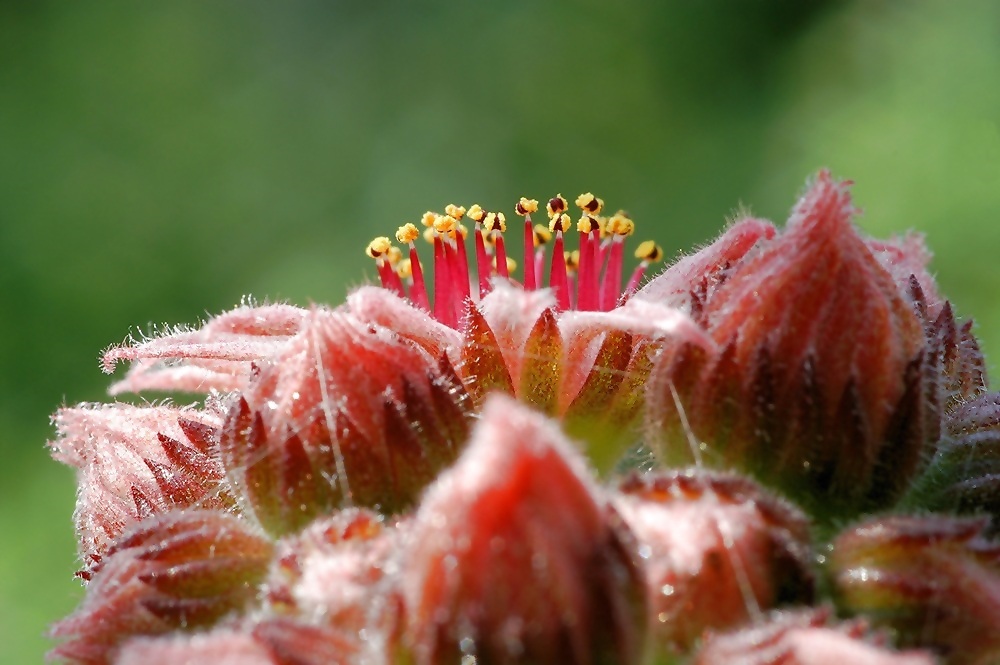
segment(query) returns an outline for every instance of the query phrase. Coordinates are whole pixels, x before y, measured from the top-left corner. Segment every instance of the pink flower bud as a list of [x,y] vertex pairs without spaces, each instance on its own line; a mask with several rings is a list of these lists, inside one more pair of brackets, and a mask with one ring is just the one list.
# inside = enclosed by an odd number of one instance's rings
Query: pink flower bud
[[402,557],[404,595],[408,616],[407,640],[417,665],[459,662],[463,654],[488,662],[521,663],[638,663],[643,643],[643,590],[634,545],[592,482],[577,452],[546,419],[506,399],[496,398],[487,403],[467,452],[430,489],[419,508]]
[[115,661],[116,665],[346,665],[357,662],[354,642],[345,634],[329,628],[309,624],[287,618],[267,618],[254,623],[244,622],[232,627],[220,628],[201,634],[153,638],[134,638],[123,645]]
[[737,221],[709,246],[689,256],[683,257],[651,281],[635,295],[634,299],[680,308],[695,316],[700,316],[705,304],[719,287],[726,281],[740,263],[754,256],[774,237],[776,230],[770,222],[751,218],[742,218]]
[[897,633],[902,644],[931,648],[948,658],[947,663],[995,663],[1000,657],[1000,544],[985,539],[981,534],[986,520],[929,515],[924,517],[897,516],[872,519],[841,534],[834,542],[832,559],[838,604],[848,611],[870,616],[876,623],[891,628]]
[[348,509],[327,518],[318,519],[300,534],[282,541],[266,586],[266,608],[277,614],[291,614],[342,632],[353,640],[355,649],[378,656],[390,652],[397,647],[402,603],[398,588],[398,563],[394,560],[401,540],[396,526],[387,527],[382,517],[366,510]]
[[828,514],[882,505],[898,496],[916,472],[937,434],[937,395],[920,320],[851,222],[854,209],[846,186],[822,172],[795,209],[785,231],[740,263],[707,300],[700,318],[718,346],[716,353],[681,345],[668,348],[651,377],[648,390],[649,424],[660,437],[666,461],[675,464],[703,462],[712,466],[742,469],[795,495],[810,508]]
[[[249,508],[267,530],[280,534],[298,529],[323,512],[352,503],[394,512],[412,503],[439,470],[454,460],[466,439],[468,398],[445,354],[435,358],[422,343],[342,310],[313,309],[298,335],[287,343],[283,351],[265,364],[231,408],[219,443],[227,472]],[[440,325],[428,318],[428,336]]]
[[263,579],[271,558],[272,545],[242,520],[219,511],[192,510],[175,512],[153,517],[129,529],[114,543],[94,573],[85,600],[76,612],[54,626],[52,636],[66,640],[52,651],[51,656],[78,663],[104,663],[124,639],[136,635],[152,635],[210,625],[229,612],[241,609],[257,597],[257,586]]
[[788,611],[773,613],[766,622],[734,633],[709,636],[697,652],[694,665],[821,665],[933,665],[934,660],[929,654],[913,651],[901,653],[888,649],[878,635],[867,636],[865,623],[857,621],[833,626],[827,626],[829,612],[821,610],[792,612]]
[[86,567],[81,576],[89,576],[88,568],[98,562],[112,541],[135,523],[151,515],[186,507],[226,508],[233,502],[211,437],[222,419],[216,413],[189,408],[159,407],[139,407],[123,404],[87,405],[61,409],[53,418],[59,437],[49,444],[55,458],[78,469],[80,489],[75,516],[81,552]]
[[753,482],[734,475],[674,472],[627,479],[621,487],[616,507],[638,538],[647,586],[649,628],[661,650],[678,656],[692,646],[706,628],[721,628],[737,625],[773,607],[786,603],[811,602],[814,587],[811,573],[808,522],[799,511],[760,490]]

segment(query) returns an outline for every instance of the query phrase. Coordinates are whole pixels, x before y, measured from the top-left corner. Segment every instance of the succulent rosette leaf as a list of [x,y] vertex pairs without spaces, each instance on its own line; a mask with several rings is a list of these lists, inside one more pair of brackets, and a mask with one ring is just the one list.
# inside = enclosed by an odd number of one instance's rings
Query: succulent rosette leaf
[[1000,393],[985,393],[956,407],[946,419],[946,431],[926,471],[913,485],[903,503],[909,507],[937,511],[952,511],[964,514],[988,514],[994,519],[988,529],[994,533],[1000,525]]
[[[988,390],[985,364],[970,322],[958,317],[931,277],[929,252],[918,234],[882,241],[862,237],[847,184],[820,172],[781,231],[765,220],[741,216],[714,242],[646,279],[664,251],[650,240],[639,244],[629,276],[624,247],[637,226],[625,212],[603,215],[604,201],[589,193],[576,197],[577,222],[565,197],[517,201],[513,213],[524,220],[522,266],[509,256],[504,213],[451,205],[399,230],[368,245],[381,285],[360,287],[340,307],[245,303],[194,328],[174,328],[106,350],[102,367],[132,363],[111,393],[177,392],[201,400],[183,408],[164,403],[65,406],[55,414],[52,455],[78,471],[76,522],[86,595],[77,611],[54,626],[51,659],[74,664],[341,665],[749,663],[911,665],[997,662],[1000,657],[1000,570],[990,517],[1000,514],[1000,400]],[[421,265],[420,236],[429,241],[433,272]]]

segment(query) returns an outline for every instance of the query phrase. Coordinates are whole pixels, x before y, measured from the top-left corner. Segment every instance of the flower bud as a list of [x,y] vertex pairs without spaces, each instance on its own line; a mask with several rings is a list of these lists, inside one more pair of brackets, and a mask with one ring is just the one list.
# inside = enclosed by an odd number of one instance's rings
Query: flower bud
[[615,505],[638,539],[646,579],[649,629],[662,651],[676,655],[685,653],[707,628],[723,628],[739,624],[772,607],[788,603],[806,603],[812,600],[814,583],[810,568],[808,521],[799,511],[771,496],[750,481],[737,476],[698,472],[674,472],[630,478],[623,483]]
[[303,617],[317,624],[335,628],[351,638],[355,649],[364,649],[373,653],[390,653],[397,645],[401,611],[401,600],[398,589],[398,564],[394,557],[400,541],[398,528],[386,526],[383,518],[367,510],[347,509],[326,518],[317,519],[302,534],[282,540],[266,586],[266,606],[273,614]]
[[153,517],[128,530],[114,543],[93,575],[83,602],[76,612],[54,626],[51,636],[66,639],[49,655],[74,662],[105,662],[123,640],[131,636],[161,634],[175,630],[210,626],[227,613],[241,609],[256,598],[258,584],[264,579],[271,556],[272,545],[243,520],[219,511],[192,510],[175,512]]
[[643,645],[643,589],[633,541],[590,480],[580,456],[551,423],[516,403],[497,397],[488,402],[468,448],[456,465],[434,482],[419,508],[402,556],[404,596],[408,615],[407,643],[417,665],[456,663],[464,656],[474,656],[479,663],[638,663]]
[[931,515],[923,517],[896,516],[872,519],[841,534],[834,542],[832,564],[838,604],[846,611],[865,614],[877,623],[895,631],[902,645],[931,648],[948,658],[948,663],[993,663],[1000,658],[1000,545],[981,536],[986,520]]
[[455,459],[466,438],[468,398],[446,355],[430,356],[428,338],[407,337],[348,311],[315,308],[298,334],[275,359],[261,366],[257,376],[231,406],[219,443],[226,470],[248,508],[268,531],[279,535],[297,530],[318,515],[345,504],[376,507],[389,514],[408,506],[443,467]]
[[634,299],[680,308],[698,318],[712,295],[729,277],[740,263],[756,255],[774,237],[776,230],[770,222],[752,218],[742,218],[737,221],[709,246],[689,256],[681,258],[635,294]]
[[160,407],[135,407],[124,403],[103,406],[85,405],[62,409],[53,417],[59,438],[49,444],[55,458],[78,469],[80,487],[75,515],[81,553],[86,568],[79,574],[85,578],[113,541],[134,524],[151,515],[185,507],[226,508],[233,504],[213,438],[222,418],[216,413],[188,408]]
[[123,645],[115,661],[116,665],[337,665],[356,662],[356,650],[352,640],[344,634],[329,628],[309,624],[287,618],[267,618],[254,623],[244,622],[232,627],[220,628],[200,634],[152,638],[135,638]]
[[828,626],[828,610],[785,611],[772,614],[767,621],[734,633],[709,636],[698,650],[692,665],[729,665],[733,663],[744,665],[896,665],[933,665],[934,659],[927,653],[913,651],[901,653],[888,649],[879,635],[869,636],[864,623],[859,621]]
[[850,514],[863,508],[881,506],[898,497],[919,468],[938,432],[937,391],[920,321],[850,221],[854,211],[847,187],[823,171],[795,209],[785,231],[740,263],[706,301],[700,319],[719,348],[713,353],[684,344],[666,348],[650,378],[647,396],[649,425],[658,435],[665,461],[676,466],[702,462],[710,466],[741,469],[789,493],[818,515]]

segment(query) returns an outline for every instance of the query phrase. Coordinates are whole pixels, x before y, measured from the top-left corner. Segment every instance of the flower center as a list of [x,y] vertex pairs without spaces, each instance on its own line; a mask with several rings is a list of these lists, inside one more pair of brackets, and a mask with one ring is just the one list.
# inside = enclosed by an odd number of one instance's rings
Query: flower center
[[[423,232],[413,223],[404,224],[396,231],[396,240],[410,249],[408,258],[385,236],[376,238],[367,246],[367,254],[375,260],[382,286],[410,300],[446,325],[457,328],[462,318],[466,299],[483,297],[492,289],[495,279],[505,280],[529,290],[544,288],[543,277],[547,260],[546,246],[552,244],[547,287],[553,290],[559,310],[610,311],[634,293],[651,263],[662,261],[664,252],[654,241],[640,243],[635,253],[639,262],[622,290],[625,239],[634,233],[635,224],[622,210],[610,217],[600,216],[604,202],[589,192],[578,196],[574,203],[582,212],[576,226],[580,249],[567,251],[566,240],[572,228],[568,202],[560,194],[546,202],[549,225],[533,224],[531,215],[539,210],[538,200],[521,198],[514,207],[515,213],[523,218],[524,260],[523,280],[517,281],[513,276],[518,264],[507,255],[504,237],[507,227],[504,213],[487,211],[477,204],[468,209],[451,204],[442,213],[428,212],[422,216]],[[421,235],[433,248],[433,308],[416,244]],[[468,231],[462,219],[474,222],[475,266],[479,293],[473,293],[470,262],[466,246]]]

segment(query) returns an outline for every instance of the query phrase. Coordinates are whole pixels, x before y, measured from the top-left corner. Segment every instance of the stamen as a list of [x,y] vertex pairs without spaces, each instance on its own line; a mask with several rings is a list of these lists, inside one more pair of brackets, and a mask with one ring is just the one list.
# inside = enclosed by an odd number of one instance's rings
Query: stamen
[[367,255],[375,260],[383,288],[394,292],[402,297],[406,295],[399,277],[391,265],[390,259],[392,247],[389,237],[381,236],[374,239],[369,243],[366,249]]
[[404,282],[404,284],[412,284],[412,262],[409,258],[401,260],[395,269],[397,274]]
[[575,203],[580,209],[586,213],[599,214],[602,209],[604,204],[603,200],[596,197],[592,193],[588,192],[577,197]]
[[646,270],[651,263],[657,263],[663,260],[664,253],[661,247],[652,240],[648,240],[641,243],[637,248],[634,255],[640,262],[633,272],[625,289],[625,294],[628,298],[637,290]]
[[439,233],[435,233],[433,241],[434,245],[434,316],[441,322],[454,328],[454,320],[453,322],[454,309],[452,305],[450,284],[452,279],[449,263],[446,252],[446,243]]
[[[598,244],[599,225],[597,219],[588,213],[582,216],[577,225],[580,236],[580,256],[577,295],[577,308],[583,311],[592,311],[597,309],[599,301],[598,280],[600,267],[597,263],[597,255],[595,244]],[[597,212],[604,203],[589,193],[577,198],[576,204],[586,211],[592,208]]]
[[579,305],[578,298],[574,299],[573,295],[577,292],[578,272],[580,264],[580,258],[581,254],[579,250],[574,250],[564,252],[564,260],[567,272],[567,285],[571,300],[571,308],[579,309]]
[[462,315],[465,299],[469,297],[468,265],[464,250],[464,236],[460,236],[460,226],[455,218],[450,215],[442,215],[437,217],[434,223],[434,228],[442,242],[444,250],[443,254],[447,267],[447,280],[446,289],[448,301],[454,312],[456,321]]
[[490,290],[490,264],[488,255],[486,250],[482,227],[482,221],[486,215],[485,211],[476,203],[468,210],[468,217],[475,222],[475,243],[477,266],[477,272],[480,298],[484,297]]
[[[536,276],[536,288],[541,288],[541,277],[544,271],[545,255],[545,245],[552,241],[552,235],[547,226],[540,224],[536,224],[533,228],[533,246],[535,247],[534,260],[534,269]],[[528,259],[529,254],[526,254],[526,262]]]
[[565,198],[564,199],[560,193],[556,196],[549,200],[547,204],[547,211],[550,221],[565,213],[568,208],[568,204]]
[[505,279],[509,278],[509,273],[507,269],[506,254],[503,238],[501,234],[506,231],[505,216],[501,213],[488,213],[484,221],[484,225],[487,231],[491,231],[491,236],[495,244],[496,262],[497,272],[500,277]]
[[[513,258],[507,257],[506,260],[506,267],[508,274],[512,274],[516,271],[518,264]],[[497,259],[495,256],[493,260],[493,264],[494,270],[497,266]]]
[[[553,255],[550,272],[549,285],[555,293],[557,305],[561,310],[568,310],[571,306],[571,300],[564,256],[564,246],[563,233],[569,229],[571,221],[568,215],[560,214],[552,217],[549,228],[554,235]],[[549,201],[551,206],[556,199]],[[558,198],[565,204],[565,199]]]
[[621,211],[608,220],[607,229],[611,239],[610,252],[602,286],[600,306],[601,311],[609,311],[615,307],[621,291],[622,279],[624,239],[634,232],[634,223]]
[[465,243],[468,232],[467,228],[458,222],[465,213],[465,208],[451,205],[450,205],[445,209],[450,209],[454,212],[459,213],[460,217],[455,217],[449,213],[448,217],[452,217],[455,220],[454,229],[451,233],[455,241],[457,250],[456,263],[458,270],[459,283],[458,287],[462,297],[459,305],[464,313],[465,304],[465,300],[470,298],[470,276],[469,265]]
[[456,228],[457,260],[461,274],[461,281],[460,286],[462,297],[461,302],[455,303],[462,309],[458,314],[459,317],[463,316],[465,311],[465,301],[471,299],[471,293],[469,265],[465,242],[468,234],[468,230],[463,224],[457,224]]
[[[569,251],[566,236],[571,224],[566,199],[559,195],[548,200],[545,207],[551,223],[533,225],[531,215],[539,210],[539,201],[522,197],[514,206],[514,212],[524,218],[525,274],[523,285],[511,278],[518,264],[507,255],[504,237],[507,222],[503,213],[486,211],[479,204],[466,208],[453,204],[446,205],[444,214],[428,211],[420,218],[425,230],[412,222],[399,227],[396,232],[397,241],[408,246],[409,258],[386,237],[375,238],[367,247],[367,254],[375,260],[383,287],[411,300],[418,307],[430,312],[443,324],[456,328],[464,315],[468,299],[474,299],[471,286],[471,270],[466,244],[468,230],[459,221],[467,217],[475,222],[475,247],[480,299],[492,289],[492,278],[504,279],[527,290],[541,289],[546,257],[545,244],[553,243],[548,283],[559,310],[610,311],[623,302],[637,290],[650,264],[663,259],[663,250],[652,241],[642,242],[635,254],[639,262],[622,291],[624,241],[634,230],[634,222],[621,210],[608,220],[600,215],[605,202],[589,192],[577,197],[574,202],[583,213],[577,224],[579,250]],[[425,275],[416,245],[421,234],[433,247],[434,277],[432,306]]]
[[412,285],[410,289],[410,298],[415,305],[427,311],[430,310],[429,302],[421,264],[416,250],[415,241],[421,236],[420,232],[414,224],[408,223],[400,227],[395,234],[398,242],[409,246],[409,261],[408,276],[412,276]]
[[535,264],[532,258],[532,249],[534,245],[534,237],[532,226],[531,213],[536,212],[538,208],[538,201],[522,197],[515,206],[515,213],[524,217],[524,249],[525,265],[524,288],[530,291],[537,289]]

